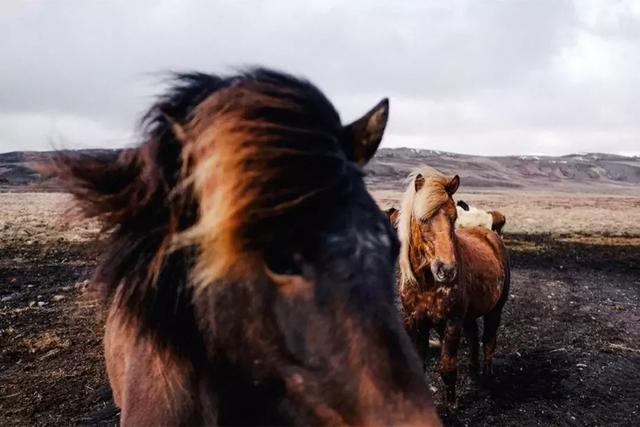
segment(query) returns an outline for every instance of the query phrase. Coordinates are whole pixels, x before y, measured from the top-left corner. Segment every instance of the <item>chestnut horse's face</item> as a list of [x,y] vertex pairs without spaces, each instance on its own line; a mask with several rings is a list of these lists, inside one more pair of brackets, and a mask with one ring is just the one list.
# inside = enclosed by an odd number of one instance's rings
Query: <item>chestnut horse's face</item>
[[[447,201],[440,205],[430,217],[417,219],[417,224],[422,242],[426,260],[429,262],[429,266],[435,281],[442,283],[449,283],[456,279],[457,273],[457,269],[455,245],[455,222],[457,218],[457,212],[452,196],[458,188],[459,182],[457,174],[444,186],[448,196]],[[420,185],[418,177],[417,182],[417,187]]]
[[439,209],[434,216],[426,220],[420,221],[420,228],[425,247],[427,258],[430,262],[430,268],[434,278],[438,282],[451,282],[456,278],[457,272],[456,256],[455,252],[454,239],[456,212],[453,202],[448,202]]

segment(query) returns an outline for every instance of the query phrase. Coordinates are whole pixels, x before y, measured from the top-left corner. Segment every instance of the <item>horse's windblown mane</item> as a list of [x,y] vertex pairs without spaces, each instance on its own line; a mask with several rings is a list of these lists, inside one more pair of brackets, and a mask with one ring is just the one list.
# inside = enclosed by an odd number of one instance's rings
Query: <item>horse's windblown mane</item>
[[273,236],[278,235],[278,244],[294,246],[300,243],[305,218],[323,208],[322,194],[337,187],[354,166],[340,148],[343,129],[337,112],[320,91],[307,81],[265,69],[255,69],[229,77],[192,73],[175,75],[172,88],[153,105],[143,120],[143,143],[136,148],[124,150],[118,157],[98,158],[62,152],[53,163],[42,169],[56,176],[77,199],[85,217],[95,217],[101,220],[109,237],[94,279],[116,302],[141,319],[141,327],[158,330],[175,342],[184,339],[184,322],[193,322],[191,303],[193,295],[192,282],[206,286],[223,277],[240,276],[254,272],[273,243]]
[[[432,167],[425,166],[412,172],[407,179],[408,184],[401,201],[400,209],[397,221],[398,237],[401,243],[399,258],[399,264],[401,275],[401,284],[408,283],[415,283],[416,279],[411,267],[409,256],[409,249],[411,237],[411,219],[429,218],[450,198],[445,186],[451,179]],[[416,192],[416,179],[420,180],[421,188]]]
[[[256,78],[239,81],[207,98],[194,113],[193,119],[178,131],[185,145],[183,162],[193,167],[183,175],[184,184],[193,186],[199,206],[198,221],[178,237],[180,243],[196,243],[200,250],[196,272],[197,283],[205,286],[224,276],[234,275],[238,278],[258,269],[261,255],[272,240],[302,229],[294,230],[310,207],[318,206],[317,200],[325,191],[333,189],[344,177],[348,162],[338,149],[341,127],[338,115],[324,96],[309,84],[277,75],[263,72]],[[284,240],[278,244],[287,246]]]

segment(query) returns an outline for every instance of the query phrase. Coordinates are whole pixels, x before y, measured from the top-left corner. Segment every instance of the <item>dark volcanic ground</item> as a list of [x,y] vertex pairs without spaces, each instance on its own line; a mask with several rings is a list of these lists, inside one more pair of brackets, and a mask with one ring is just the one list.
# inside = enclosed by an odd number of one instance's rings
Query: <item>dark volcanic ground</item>
[[[639,425],[640,414],[640,246],[562,243],[547,236],[510,235],[506,237],[512,253],[512,296],[506,307],[497,352],[495,384],[487,388],[470,385],[465,370],[461,376],[459,417],[445,419],[447,425]],[[7,239],[0,244],[0,425],[53,425],[113,423],[117,420],[117,411],[112,404],[101,354],[102,310],[85,286],[96,257],[96,248],[88,243],[43,245]],[[429,375],[436,390],[436,400],[440,402],[441,382],[431,371]]]

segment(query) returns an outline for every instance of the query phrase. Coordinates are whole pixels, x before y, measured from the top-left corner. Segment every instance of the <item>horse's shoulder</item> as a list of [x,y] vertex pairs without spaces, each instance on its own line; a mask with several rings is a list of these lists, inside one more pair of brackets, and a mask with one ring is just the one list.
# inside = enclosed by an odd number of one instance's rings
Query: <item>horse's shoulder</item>
[[501,254],[504,244],[501,238],[493,231],[484,227],[477,226],[475,227],[464,228],[456,230],[456,234],[459,240],[474,248],[478,248],[482,246],[488,247],[498,256]]
[[484,238],[494,246],[496,247],[500,247],[504,245],[502,238],[495,232],[492,230],[487,229],[484,234]]

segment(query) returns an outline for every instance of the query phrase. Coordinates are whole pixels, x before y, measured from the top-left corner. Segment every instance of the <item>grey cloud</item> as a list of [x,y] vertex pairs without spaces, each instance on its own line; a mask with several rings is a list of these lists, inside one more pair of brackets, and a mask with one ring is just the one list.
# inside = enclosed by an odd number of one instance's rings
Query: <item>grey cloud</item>
[[0,72],[0,150],[48,148],[51,139],[64,141],[71,146],[124,145],[141,113],[160,89],[162,71],[192,69],[228,72],[233,66],[263,64],[306,76],[320,86],[336,104],[346,120],[356,117],[383,96],[391,96],[391,120],[385,146],[407,145],[461,152],[504,154],[587,151],[640,152],[638,114],[640,47],[640,11],[624,0],[613,9],[607,3],[534,0],[518,2],[504,2],[342,1],[127,1],[89,2],[64,0],[56,2],[14,2],[0,5],[0,54],[4,60]]

